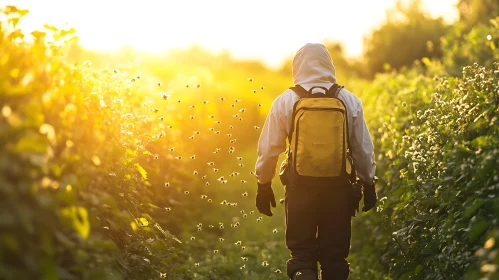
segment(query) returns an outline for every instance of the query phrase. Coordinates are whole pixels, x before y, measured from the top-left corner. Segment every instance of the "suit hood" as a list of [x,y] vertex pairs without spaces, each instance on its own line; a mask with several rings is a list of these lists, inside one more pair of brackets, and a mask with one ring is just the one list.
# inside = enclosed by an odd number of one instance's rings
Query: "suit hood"
[[293,60],[292,67],[294,85],[300,85],[307,90],[314,86],[320,86],[329,87],[336,82],[335,69],[331,58],[325,46],[317,43],[308,43],[298,50]]

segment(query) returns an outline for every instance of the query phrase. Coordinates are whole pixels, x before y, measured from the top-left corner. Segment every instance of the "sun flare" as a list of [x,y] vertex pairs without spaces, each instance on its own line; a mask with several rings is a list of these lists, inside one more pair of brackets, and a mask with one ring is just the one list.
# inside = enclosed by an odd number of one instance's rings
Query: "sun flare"
[[[292,55],[295,50],[306,42],[319,42],[327,39],[343,42],[347,55],[358,56],[362,53],[363,36],[383,21],[386,9],[394,5],[395,0],[382,0],[378,1],[358,0],[325,3],[319,0],[309,0],[307,6],[297,5],[293,2],[259,0],[246,4],[223,0],[203,1],[148,1],[140,3],[135,1],[99,1],[95,0],[81,1],[73,1],[49,0],[45,1],[17,0],[17,5],[30,10],[22,27],[29,30],[35,29],[46,23],[58,26],[68,26],[76,28],[80,42],[84,47],[101,50],[113,50],[123,46],[130,46],[134,48],[151,52],[157,52],[186,47],[196,44],[216,52],[228,49],[236,58],[260,59],[272,66],[276,66],[284,59]],[[456,19],[457,13],[454,7],[457,0],[427,0],[423,2],[432,16],[443,16],[448,20]],[[321,16],[322,11],[332,11]],[[322,7],[320,13],[316,7]]]

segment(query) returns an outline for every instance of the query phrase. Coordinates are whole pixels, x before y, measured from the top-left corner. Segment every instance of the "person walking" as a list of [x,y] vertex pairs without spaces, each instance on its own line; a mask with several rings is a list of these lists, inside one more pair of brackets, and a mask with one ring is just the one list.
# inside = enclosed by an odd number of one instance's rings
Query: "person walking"
[[[286,245],[290,252],[290,258],[287,262],[287,274],[291,279],[300,280],[318,279],[320,274],[322,280],[343,280],[348,278],[350,271],[347,259],[350,249],[351,227],[351,219],[358,210],[362,194],[358,182],[363,186],[364,206],[362,210],[366,212],[375,206],[377,199],[374,182],[375,174],[375,165],[373,144],[364,118],[362,104],[356,96],[336,83],[335,68],[325,45],[308,43],[297,51],[292,64],[293,77],[295,86],[285,91],[273,101],[261,132],[258,144],[258,157],[255,168],[258,186],[256,198],[256,206],[260,213],[272,216],[271,206],[276,208],[276,200],[271,186],[280,154],[286,152],[288,157],[281,166],[280,176],[285,188],[284,204],[286,215]],[[320,272],[316,263],[320,262]],[[290,143],[286,151],[286,142]]]

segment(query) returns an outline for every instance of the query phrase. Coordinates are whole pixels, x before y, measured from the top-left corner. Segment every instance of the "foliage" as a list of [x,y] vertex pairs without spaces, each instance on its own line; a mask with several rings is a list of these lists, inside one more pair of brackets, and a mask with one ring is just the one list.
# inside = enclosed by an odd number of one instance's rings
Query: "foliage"
[[478,24],[487,24],[489,20],[495,18],[499,16],[499,2],[492,0],[459,0],[457,4],[458,10],[459,10],[460,22],[464,24],[468,30],[474,28]]
[[440,37],[444,35],[448,29],[442,18],[433,19],[423,12],[420,0],[412,0],[408,6],[404,7],[399,1],[396,9],[389,13],[385,23],[365,38],[365,52],[364,57],[369,74],[372,77],[375,73],[379,73],[389,69],[398,69],[411,66],[414,61],[425,57],[430,58],[439,58],[442,54],[440,47]]
[[[2,148],[0,186],[0,279],[153,279],[166,275],[170,279],[191,279],[201,276],[218,279],[221,274],[231,280],[245,275],[258,280],[265,271],[275,278],[283,276],[272,271],[283,270],[287,253],[283,245],[283,212],[277,208],[274,222],[258,219],[253,202],[254,195],[247,186],[255,181],[250,169],[254,163],[255,145],[265,114],[273,97],[264,93],[282,89],[287,79],[274,75],[273,80],[281,79],[282,83],[266,86],[269,76],[258,63],[226,61],[217,68],[206,65],[219,58],[197,54],[204,60],[192,60],[191,53],[169,55],[158,62],[157,58],[144,57],[144,65],[128,59],[112,68],[95,54],[97,68],[92,61],[68,63],[67,47],[74,43],[73,30],[60,30],[47,24],[45,30],[31,33],[34,43],[28,43],[30,37],[15,27],[26,11],[9,6],[3,10],[6,21],[2,23],[0,31],[1,49],[0,102],[2,106],[0,125]],[[80,58],[86,55],[70,48],[70,54]],[[226,77],[225,67],[234,67],[235,71]],[[246,73],[253,73],[254,83],[247,80]],[[217,172],[206,162],[214,162]],[[282,191],[276,186],[276,195],[282,195]],[[270,263],[268,267],[260,265],[264,260]],[[267,235],[264,243],[258,239]],[[243,240],[242,245],[234,245],[239,240]],[[227,180],[216,180],[224,175]],[[280,234],[272,233],[275,227]]]
[[[256,61],[234,61],[228,53],[214,55],[198,47],[153,56],[125,48],[119,52],[97,53],[79,48],[74,29],[62,30],[46,24],[44,30],[25,35],[16,25],[28,11],[9,6],[2,10],[0,22],[0,148],[0,279],[284,279],[285,261],[289,255],[284,243],[284,214],[279,204],[272,218],[260,218],[254,206],[254,181],[252,173],[260,127],[274,98],[292,84],[289,62],[281,71],[271,71]],[[389,62],[395,70],[375,76],[375,80],[364,80],[363,64],[344,58],[341,44],[327,43],[337,67],[338,81],[360,97],[375,146],[380,203],[376,212],[354,218],[351,256],[352,279],[497,279],[498,253],[498,144],[499,66],[497,62],[497,20],[468,29],[457,24],[448,31],[440,49],[438,38],[446,28],[441,21],[427,18],[414,3],[411,9],[404,10],[406,21],[389,21],[370,38],[382,38],[379,53],[369,53],[379,66]],[[426,41],[404,35],[422,32],[433,44],[433,52],[428,52]],[[277,177],[273,185],[277,199],[283,195]],[[399,25],[414,28],[414,32],[401,32]],[[403,44],[394,44],[396,38],[406,38]],[[440,61],[440,50],[447,50]]]
[[442,60],[451,75],[459,75],[462,71],[463,67],[476,63],[489,68],[493,68],[493,63],[499,61],[499,17],[494,19],[492,17],[488,22],[475,25],[472,29],[466,28],[466,24],[462,22],[455,25],[446,35],[442,41],[442,49],[446,50]]
[[[384,111],[375,111],[377,103],[367,103],[365,110],[372,113],[370,117],[383,122],[383,126],[373,132],[378,152],[377,165],[380,170],[379,194],[383,197],[376,214],[366,215],[355,222],[356,231],[368,231],[372,234],[354,241],[355,251],[351,259],[360,265],[356,270],[358,279],[384,279],[388,276],[394,279],[461,279],[471,264],[479,265],[474,253],[487,241],[487,231],[493,243],[495,238],[491,235],[498,229],[497,195],[499,186],[499,175],[496,167],[499,163],[498,144],[499,64],[495,64],[493,70],[476,65],[464,68],[462,79],[435,76],[434,82],[424,76],[414,77],[410,72],[380,76],[372,90],[379,92],[378,100],[382,103],[391,100],[389,108]],[[491,267],[497,265],[493,257],[487,261],[492,263],[481,271],[489,273],[493,280]],[[372,258],[381,260],[380,264],[372,265]],[[404,83],[414,83],[412,88]]]

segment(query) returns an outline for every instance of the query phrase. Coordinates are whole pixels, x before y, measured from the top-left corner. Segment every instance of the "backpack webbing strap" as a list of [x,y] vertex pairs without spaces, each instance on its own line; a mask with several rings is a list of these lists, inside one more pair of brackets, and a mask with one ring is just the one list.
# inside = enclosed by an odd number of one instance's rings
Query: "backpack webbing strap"
[[300,85],[296,85],[293,87],[288,88],[294,91],[294,92],[298,94],[300,98],[304,98],[308,96],[310,94]]
[[344,88],[345,87],[335,83],[330,87],[328,91],[328,95],[329,95],[335,98],[338,98],[339,93],[342,88]]

